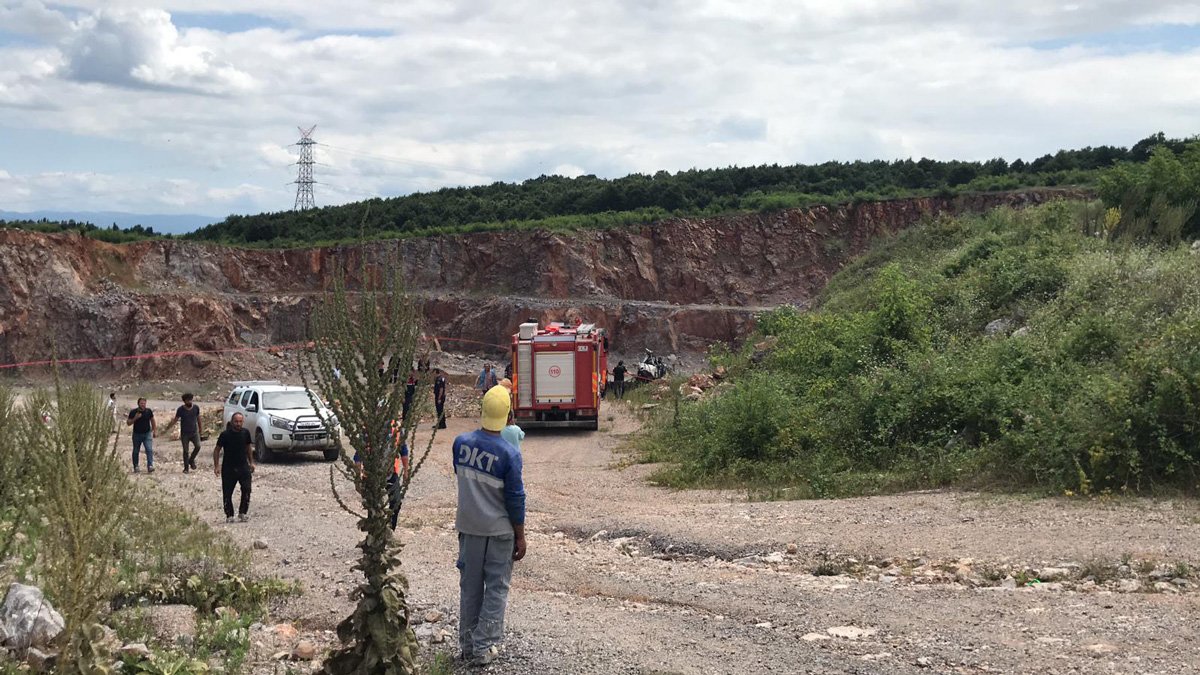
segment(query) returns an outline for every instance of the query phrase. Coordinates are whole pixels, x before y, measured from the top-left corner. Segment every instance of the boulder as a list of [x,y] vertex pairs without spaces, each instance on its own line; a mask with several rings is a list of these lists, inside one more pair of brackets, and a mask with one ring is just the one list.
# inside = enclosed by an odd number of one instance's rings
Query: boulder
[[145,660],[150,660],[154,655],[145,643],[138,643],[130,643],[123,646],[119,650],[122,657],[138,661]]
[[46,646],[65,628],[64,619],[45,599],[41,590],[36,587],[13,583],[9,588],[3,604],[0,608],[0,645],[18,649]]
[[1038,577],[1041,581],[1046,582],[1058,581],[1066,579],[1070,577],[1071,571],[1064,567],[1044,567],[1039,570]]
[[984,329],[984,334],[987,336],[1007,335],[1012,329],[1013,321],[1007,318],[1001,318],[992,321],[987,324]]
[[175,642],[181,638],[190,639],[195,638],[197,629],[196,610],[194,606],[179,604],[172,605],[152,605],[139,610],[151,633],[160,641],[167,644]]
[[315,644],[308,640],[301,640],[295,647],[292,652],[292,658],[298,660],[311,661],[317,656],[317,649]]
[[49,673],[54,671],[56,667],[57,654],[44,652],[36,648],[30,647],[25,654],[25,660],[32,672],[39,673]]

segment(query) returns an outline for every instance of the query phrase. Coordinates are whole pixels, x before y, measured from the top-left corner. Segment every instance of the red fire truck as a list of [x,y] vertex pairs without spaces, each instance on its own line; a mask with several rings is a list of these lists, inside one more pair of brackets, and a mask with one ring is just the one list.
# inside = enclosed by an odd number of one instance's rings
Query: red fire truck
[[513,412],[516,423],[524,428],[573,427],[597,430],[601,396],[607,381],[608,338],[605,329],[582,323],[572,326],[554,322],[542,328],[535,322],[522,323],[512,340]]

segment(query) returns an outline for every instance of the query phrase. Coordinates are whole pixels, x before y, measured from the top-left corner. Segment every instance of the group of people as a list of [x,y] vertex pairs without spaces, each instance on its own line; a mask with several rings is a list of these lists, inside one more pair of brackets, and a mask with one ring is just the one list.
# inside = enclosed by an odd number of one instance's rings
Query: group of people
[[[498,658],[513,564],[526,556],[525,501],[521,445],[526,433],[512,421],[511,384],[506,379],[482,392],[480,428],[457,436],[450,447],[457,492],[456,527],[460,544],[456,564],[460,574],[459,657],[475,665],[486,665]],[[233,492],[240,487],[237,520],[247,521],[254,469],[254,445],[241,413],[235,413],[216,441],[213,454],[213,472],[222,479],[223,504],[226,522],[234,522]],[[132,429],[134,473],[138,471],[140,450],[145,450],[147,472],[153,473],[153,443],[158,426],[145,398],[140,398],[125,420]],[[194,469],[200,443],[200,410],[192,394],[186,394],[167,428],[180,423],[184,473]],[[393,423],[391,437],[399,446],[389,485],[391,492],[409,477],[409,449],[399,436],[404,426]],[[434,395],[438,410],[437,428],[446,428],[444,413],[446,378],[440,370],[435,372]],[[396,527],[400,503],[392,500],[392,529]],[[109,406],[115,416],[116,398],[112,393]]]
[[[223,504],[227,522],[234,522],[233,491],[240,487],[240,501],[237,514],[238,520],[245,522],[248,518],[251,489],[251,475],[255,470],[253,441],[248,430],[244,428],[244,416],[240,413],[235,413],[215,443],[213,459],[214,474],[222,479]],[[196,459],[201,449],[201,413],[192,393],[184,393],[181,404],[163,431],[169,431],[177,422],[180,426],[180,436],[183,470],[185,474],[197,469]],[[157,421],[145,398],[137,398],[137,407],[130,410],[126,418],[126,426],[132,427],[132,469],[134,473],[140,473],[140,456],[145,453],[147,473],[154,473],[154,443],[158,430]],[[109,394],[108,409],[115,417],[117,402],[115,392]]]

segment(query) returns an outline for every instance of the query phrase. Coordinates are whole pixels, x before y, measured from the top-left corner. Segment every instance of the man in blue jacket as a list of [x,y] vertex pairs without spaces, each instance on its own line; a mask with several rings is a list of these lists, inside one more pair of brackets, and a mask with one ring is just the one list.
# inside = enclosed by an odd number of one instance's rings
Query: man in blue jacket
[[526,553],[525,522],[525,495],[522,478],[522,462],[519,451],[501,437],[510,409],[510,394],[504,387],[494,386],[483,395],[481,429],[457,436],[453,444],[453,462],[458,492],[456,522],[459,540],[460,600],[459,637],[462,658],[478,665],[487,665],[496,659],[503,634],[503,625],[513,562],[522,559]]

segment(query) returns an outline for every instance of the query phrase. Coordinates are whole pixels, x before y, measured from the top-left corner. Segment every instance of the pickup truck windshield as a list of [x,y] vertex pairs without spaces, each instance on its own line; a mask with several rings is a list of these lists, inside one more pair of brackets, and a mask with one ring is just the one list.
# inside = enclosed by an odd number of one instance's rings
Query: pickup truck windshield
[[262,409],[267,410],[281,410],[312,409],[312,405],[306,392],[302,391],[292,391],[290,392],[271,392],[263,394],[263,402]]

